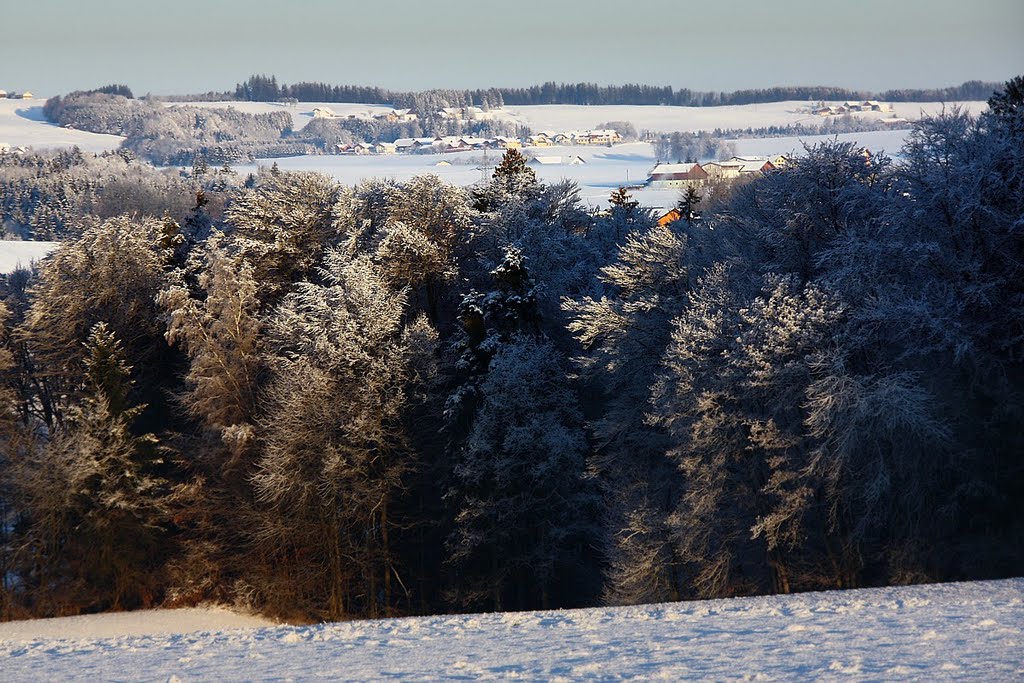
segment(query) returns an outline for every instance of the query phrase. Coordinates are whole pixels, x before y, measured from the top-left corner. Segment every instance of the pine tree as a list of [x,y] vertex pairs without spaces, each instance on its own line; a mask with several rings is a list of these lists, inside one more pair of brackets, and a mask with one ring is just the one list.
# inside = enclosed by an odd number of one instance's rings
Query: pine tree
[[701,196],[692,185],[688,185],[677,205],[677,209],[682,220],[686,221],[687,224],[691,224],[700,218],[697,212],[697,206],[701,201]]
[[159,598],[159,571],[169,548],[164,535],[168,523],[167,482],[159,474],[164,459],[157,439],[153,434],[136,435],[132,426],[145,406],[131,404],[131,368],[126,362],[123,348],[109,326],[102,322],[93,327],[84,346],[82,399],[70,409],[65,423],[37,458],[28,460],[22,473],[23,499],[30,519],[25,548],[40,571],[32,578],[42,612],[132,608],[151,605]]
[[449,564],[454,572],[453,599],[462,606],[486,605],[496,610],[543,608],[587,598],[589,551],[597,502],[589,483],[584,479],[586,443],[581,411],[567,381],[567,374],[556,350],[549,343],[518,335],[499,347],[478,387],[479,401],[464,445],[459,453],[446,499],[454,512],[454,530],[447,543]]
[[488,604],[496,610],[548,606],[554,593],[566,600],[579,599],[588,589],[586,542],[592,537],[597,501],[584,477],[586,443],[580,407],[567,382],[567,373],[554,347],[543,338],[534,286],[520,251],[509,247],[503,260],[491,273],[495,289],[485,294],[470,293],[459,308],[463,334],[455,348],[461,354],[456,364],[463,383],[449,399],[446,408],[454,458],[451,482],[445,496],[454,518],[454,528],[447,542],[450,568],[456,573],[451,597],[462,606]]

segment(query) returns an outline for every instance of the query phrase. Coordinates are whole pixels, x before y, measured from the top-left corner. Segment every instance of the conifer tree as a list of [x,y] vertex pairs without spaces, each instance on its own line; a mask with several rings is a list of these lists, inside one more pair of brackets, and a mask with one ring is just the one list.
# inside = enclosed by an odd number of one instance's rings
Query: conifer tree
[[701,196],[692,185],[688,185],[677,205],[677,209],[680,215],[680,218],[690,224],[699,219],[697,211],[697,206],[701,201]]
[[82,399],[70,409],[65,424],[39,454],[24,464],[21,494],[30,520],[24,548],[39,571],[32,576],[38,599],[49,605],[48,612],[145,607],[159,599],[160,569],[169,549],[165,535],[168,520],[167,481],[159,474],[164,461],[157,437],[151,434],[135,434],[133,424],[145,406],[131,404],[131,367],[127,364],[122,346],[107,323],[100,322],[93,327],[84,346]]

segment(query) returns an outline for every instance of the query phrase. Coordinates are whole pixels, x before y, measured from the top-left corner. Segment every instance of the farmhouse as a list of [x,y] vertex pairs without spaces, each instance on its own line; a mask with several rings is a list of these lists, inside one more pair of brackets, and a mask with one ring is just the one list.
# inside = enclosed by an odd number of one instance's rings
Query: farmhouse
[[0,99],[3,99],[8,97],[7,92],[4,90],[0,90]]
[[661,188],[680,188],[701,183],[707,180],[709,176],[708,172],[702,168],[700,164],[694,163],[681,163],[677,164],[658,164],[648,175],[647,186]]
[[418,120],[418,115],[414,113],[409,109],[392,109],[391,111],[374,116],[375,119],[384,120],[390,123],[403,122],[414,122]]
[[743,164],[739,170],[740,175],[759,173],[766,173],[773,170],[776,170],[776,166],[766,157],[752,156],[734,156],[728,162]]
[[326,107],[315,107],[312,112],[314,118],[337,118],[336,114],[330,108]]
[[502,136],[497,136],[494,140],[497,147],[504,149],[516,149],[521,148],[522,144],[519,139]]
[[730,161],[721,161],[717,162],[709,162],[701,165],[702,169],[708,174],[709,179],[722,180],[733,179],[739,177],[744,166],[744,162]]
[[362,141],[349,144],[339,144],[336,146],[336,150],[339,154],[352,155],[362,155],[371,154],[374,150],[374,146],[368,143]]
[[591,130],[573,133],[573,140],[576,144],[591,145],[609,145],[621,141],[621,136],[617,131],[609,129],[603,130]]
[[538,147],[548,147],[552,145],[551,139],[545,133],[540,133],[535,135],[530,135],[528,138],[528,145]]

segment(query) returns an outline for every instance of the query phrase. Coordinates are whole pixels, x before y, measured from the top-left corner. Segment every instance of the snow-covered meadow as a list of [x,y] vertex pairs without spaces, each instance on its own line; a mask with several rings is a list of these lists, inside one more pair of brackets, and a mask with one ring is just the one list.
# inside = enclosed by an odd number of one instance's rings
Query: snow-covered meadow
[[43,115],[44,100],[24,100],[0,99],[0,143],[7,144],[12,148],[27,147],[38,149],[68,148],[77,146],[85,152],[99,153],[117,148],[124,138],[118,136],[92,133],[76,130],[63,128],[46,121]]
[[434,681],[439,680],[785,680],[1020,681],[1024,676],[1024,578],[1000,581],[917,586],[583,610],[442,616],[325,624],[306,627],[279,626],[241,629],[227,622],[218,630],[195,630],[185,624],[175,633],[126,629],[116,635],[80,629],[71,619],[62,638],[44,630],[33,633],[20,623],[0,624],[0,653],[5,681],[27,681],[360,680]]
[[[526,125],[536,132],[548,130],[560,131],[592,128],[610,121],[629,121],[639,130],[658,132],[688,131],[775,126],[794,124],[814,125],[826,119],[808,113],[807,109],[816,103],[801,101],[782,101],[772,103],[705,107],[622,105],[539,105],[509,106],[491,113],[494,118]],[[312,120],[314,107],[326,107],[339,116],[385,113],[392,108],[388,105],[300,102],[293,106],[276,103],[224,101],[210,102],[166,103],[169,107],[179,104],[212,108],[233,108],[245,113],[267,113],[284,110],[292,114],[296,129],[300,129]],[[974,114],[980,113],[988,104],[980,101],[950,103],[934,102],[899,102],[891,104],[891,111],[854,113],[856,117],[873,120],[896,117],[916,120],[923,114],[936,114],[945,107],[958,106]]]

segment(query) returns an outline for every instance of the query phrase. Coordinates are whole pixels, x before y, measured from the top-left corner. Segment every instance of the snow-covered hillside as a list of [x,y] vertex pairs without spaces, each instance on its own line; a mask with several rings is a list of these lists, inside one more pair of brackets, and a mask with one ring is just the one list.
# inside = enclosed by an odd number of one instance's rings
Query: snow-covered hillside
[[[502,112],[505,118],[529,125],[534,131],[590,128],[609,121],[630,121],[637,129],[658,132],[687,131],[776,126],[795,124],[816,125],[825,119],[808,113],[807,109],[812,104],[805,101],[783,101],[760,104],[701,107],[617,105],[584,106],[564,105],[508,106]],[[869,120],[895,117],[918,119],[923,114],[936,114],[945,107],[959,106],[974,114],[981,113],[988,105],[984,102],[964,102],[948,104],[937,102],[919,103],[892,103],[892,111],[856,113],[852,115]]]
[[119,136],[99,134],[62,128],[46,121],[43,115],[44,100],[22,100],[0,99],[0,143],[8,145],[13,148],[22,147],[31,147],[37,149],[78,147],[86,152],[99,153],[117,148],[123,139]]
[[1018,681],[1024,678],[1024,579],[921,586],[585,610],[444,616],[289,627],[92,638],[69,630],[67,638],[37,637],[27,640],[2,640],[14,625],[0,625],[0,658],[4,681],[64,680],[68,681],[125,680],[168,681],[215,680],[394,680],[409,681],[514,679],[527,680],[785,680]]
[[[592,128],[608,121],[629,121],[639,130],[662,132],[774,126],[794,124],[816,125],[825,120],[807,112],[810,103],[803,101],[784,101],[760,104],[701,107],[621,105],[543,105],[509,106],[491,114],[497,119],[511,121],[529,126],[536,132],[544,130],[560,131]],[[387,105],[301,102],[292,107],[277,103],[249,102],[191,102],[190,106],[223,108],[232,107],[246,113],[267,113],[284,110],[292,114],[296,130],[300,129],[313,119],[313,108],[326,107],[339,116],[385,113],[392,108]],[[895,117],[918,119],[923,114],[936,114],[944,107],[959,106],[976,115],[986,108],[986,102],[971,101],[947,104],[939,102],[892,103],[892,111],[855,113],[857,117],[872,120]],[[166,103],[171,107],[181,103]]]

